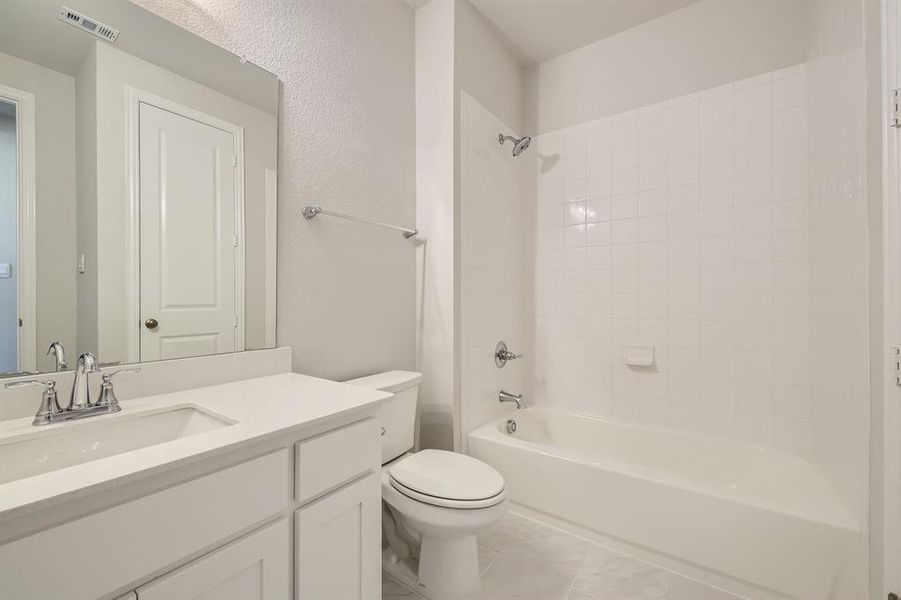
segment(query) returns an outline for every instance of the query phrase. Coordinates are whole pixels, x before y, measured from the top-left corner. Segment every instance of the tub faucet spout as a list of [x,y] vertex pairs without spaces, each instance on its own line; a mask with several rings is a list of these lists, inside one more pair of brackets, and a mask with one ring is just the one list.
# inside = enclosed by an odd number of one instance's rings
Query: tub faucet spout
[[513,402],[517,409],[521,409],[525,408],[525,402],[523,398],[522,394],[514,394],[501,390],[499,393],[499,402],[503,403],[506,402]]

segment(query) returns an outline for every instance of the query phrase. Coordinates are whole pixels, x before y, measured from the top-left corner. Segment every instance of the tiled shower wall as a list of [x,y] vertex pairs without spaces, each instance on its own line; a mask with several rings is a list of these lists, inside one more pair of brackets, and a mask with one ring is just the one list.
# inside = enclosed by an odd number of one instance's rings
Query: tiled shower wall
[[[527,244],[535,261],[526,278],[532,300],[530,394],[535,404],[677,428],[732,436],[806,455],[810,447],[808,287],[806,73],[799,65],[537,137],[525,183]],[[653,345],[657,359],[653,367],[632,368],[623,363],[625,345]]]

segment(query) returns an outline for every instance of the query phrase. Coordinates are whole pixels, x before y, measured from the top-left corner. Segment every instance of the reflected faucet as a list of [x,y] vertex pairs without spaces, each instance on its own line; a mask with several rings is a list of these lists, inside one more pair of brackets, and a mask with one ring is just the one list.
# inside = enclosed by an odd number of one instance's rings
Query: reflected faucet
[[65,355],[65,349],[61,342],[55,341],[50,344],[47,352],[47,356],[54,356],[56,365],[55,370],[57,372],[63,371],[68,369],[68,367]]
[[84,353],[79,356],[75,369],[75,375],[69,404],[67,410],[72,411],[87,408],[91,406],[90,397],[89,382],[88,378],[89,374],[100,370],[96,359],[94,355],[90,353]]

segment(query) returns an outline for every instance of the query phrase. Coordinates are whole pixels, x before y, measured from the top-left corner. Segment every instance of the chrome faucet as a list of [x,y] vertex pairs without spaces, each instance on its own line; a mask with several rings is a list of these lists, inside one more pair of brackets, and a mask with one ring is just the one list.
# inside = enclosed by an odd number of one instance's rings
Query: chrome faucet
[[513,402],[517,409],[522,409],[526,407],[522,394],[514,394],[501,390],[499,393],[499,402],[503,403],[506,402]]
[[68,407],[67,411],[79,410],[91,407],[89,383],[89,374],[100,370],[94,355],[90,353],[84,353],[79,356],[75,369],[75,374]]
[[32,425],[44,425],[84,418],[97,415],[119,412],[121,408],[113,390],[112,378],[120,374],[140,372],[139,368],[127,368],[103,374],[100,397],[94,404],[90,402],[87,378],[89,373],[99,371],[94,356],[88,353],[79,357],[70,404],[68,408],[61,408],[58,403],[54,381],[27,380],[7,383],[4,387],[13,388],[29,386],[39,386],[43,388],[41,404]]
[[68,367],[65,355],[65,349],[61,342],[55,341],[50,344],[47,352],[47,356],[54,356],[56,365],[55,370],[57,372],[67,370]]

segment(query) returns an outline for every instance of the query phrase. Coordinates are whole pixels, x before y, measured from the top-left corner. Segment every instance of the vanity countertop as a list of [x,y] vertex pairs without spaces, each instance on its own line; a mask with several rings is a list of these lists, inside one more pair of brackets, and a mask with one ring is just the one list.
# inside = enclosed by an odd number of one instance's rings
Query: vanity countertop
[[32,425],[30,417],[0,423],[0,444],[8,444],[49,434],[62,428],[97,427],[108,421],[119,421],[177,407],[193,407],[234,422],[224,427],[25,478],[0,484],[0,520],[13,517],[53,505],[70,497],[119,485],[200,459],[210,457],[280,435],[301,435],[328,422],[349,423],[369,413],[393,395],[387,393],[293,373],[287,373],[123,401],[121,412],[70,422],[38,427]]

